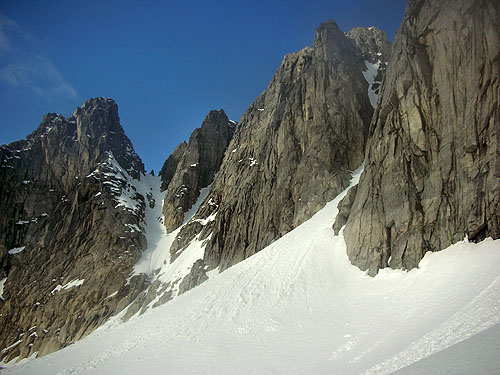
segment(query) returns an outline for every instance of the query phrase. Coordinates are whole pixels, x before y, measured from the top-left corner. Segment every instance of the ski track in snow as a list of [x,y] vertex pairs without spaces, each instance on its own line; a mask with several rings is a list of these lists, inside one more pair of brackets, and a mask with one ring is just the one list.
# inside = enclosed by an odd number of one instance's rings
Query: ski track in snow
[[[500,241],[486,240],[479,244],[458,243],[440,252],[426,254],[418,269],[408,271],[384,269],[373,279],[349,263],[342,235],[335,237],[331,228],[337,213],[337,205],[347,190],[311,219],[261,251],[181,296],[126,323],[108,324],[84,339],[56,353],[37,359],[30,359],[4,370],[6,374],[31,374],[44,375],[169,373],[176,374],[269,374],[387,374],[453,345],[500,323]],[[160,258],[149,261],[149,271],[157,265]],[[357,183],[361,170],[357,170],[351,184]]]

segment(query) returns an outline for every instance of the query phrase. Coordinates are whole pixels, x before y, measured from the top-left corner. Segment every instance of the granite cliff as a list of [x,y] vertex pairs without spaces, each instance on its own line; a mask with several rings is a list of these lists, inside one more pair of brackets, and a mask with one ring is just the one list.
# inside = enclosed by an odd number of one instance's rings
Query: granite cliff
[[68,118],[55,114],[46,115],[37,130],[23,140],[0,147],[0,268],[3,290],[0,306],[0,344],[4,360],[27,357],[36,352],[41,356],[70,344],[91,332],[108,318],[128,305],[142,287],[140,280],[135,283],[127,283],[127,276],[146,244],[143,228],[144,209],[146,204],[155,204],[137,192],[131,181],[139,179],[144,173],[144,167],[120,125],[117,106],[111,99],[98,98],[87,101]]
[[[371,50],[362,50],[367,43],[356,43],[342,32],[332,20],[323,24],[317,29],[313,47],[307,47],[300,51],[286,55],[267,88],[242,116],[208,195],[193,219],[183,227],[174,248],[177,253],[195,237],[206,242],[204,257],[194,272],[197,280],[204,271],[217,268],[221,271],[254,254],[307,219],[346,187],[350,178],[350,172],[362,164],[369,125],[373,112],[368,93],[373,90],[364,76],[372,51],[378,60],[388,61],[388,44],[384,33],[364,30],[377,42]],[[352,34],[364,34],[361,29]],[[380,72],[376,70],[372,79]]]
[[416,267],[426,252],[440,250],[466,237],[471,241],[479,241],[487,237],[499,238],[500,234],[500,150],[498,145],[500,120],[499,98],[500,56],[500,7],[498,1],[450,0],[437,2],[426,0],[410,0],[402,23],[396,35],[392,54],[370,130],[365,159],[365,170],[353,199],[352,193],[342,205],[343,219],[348,218],[344,233],[350,259],[357,266],[373,275],[381,268],[386,267],[410,269]]
[[285,56],[265,91],[251,104],[238,123],[230,120],[222,110],[210,111],[200,127],[168,157],[158,177],[145,175],[144,167],[120,125],[117,106],[110,98],[89,99],[68,118],[55,114],[46,115],[38,129],[24,140],[0,146],[0,345],[4,361],[52,352],[82,338],[117,313],[125,320],[178,296],[231,266],[248,258],[305,221],[348,186],[352,171],[365,163],[360,182],[341,202],[334,231],[343,230],[350,262],[373,275],[382,267],[410,269],[417,266],[426,251],[438,251],[467,236],[471,242],[500,236],[500,149],[498,145],[500,121],[500,8],[494,0],[410,0],[392,49],[383,31],[373,28],[355,28],[344,34],[332,20],[319,25],[313,45]]

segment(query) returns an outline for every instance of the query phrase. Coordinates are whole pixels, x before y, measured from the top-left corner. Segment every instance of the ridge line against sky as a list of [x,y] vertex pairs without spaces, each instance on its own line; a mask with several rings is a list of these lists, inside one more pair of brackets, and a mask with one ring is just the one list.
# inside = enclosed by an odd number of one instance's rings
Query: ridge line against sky
[[329,19],[334,19],[342,30],[347,31],[356,26],[375,26],[385,31],[391,41],[403,17],[406,1],[381,1],[353,0],[348,3],[337,1],[257,1],[252,4],[221,0],[215,4],[199,1],[149,3],[137,1],[52,1],[48,3],[23,0],[0,5],[0,128],[0,145],[24,138],[39,125],[45,113],[57,112],[67,117],[87,99],[100,96],[111,97],[117,102],[122,125],[149,171],[152,167],[157,171],[176,145],[187,139],[210,110],[223,108],[231,119],[236,121],[266,87],[285,54],[297,51],[313,42],[316,26]]

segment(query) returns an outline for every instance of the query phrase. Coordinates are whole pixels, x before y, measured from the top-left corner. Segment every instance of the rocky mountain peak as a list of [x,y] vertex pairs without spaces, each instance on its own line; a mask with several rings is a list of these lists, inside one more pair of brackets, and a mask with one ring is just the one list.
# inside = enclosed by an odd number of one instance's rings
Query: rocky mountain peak
[[322,44],[328,44],[335,41],[342,41],[344,38],[344,34],[342,30],[341,30],[333,19],[331,19],[322,23],[317,27],[316,31],[316,35],[314,41],[314,47],[316,48]]
[[76,123],[75,136],[80,145],[92,150],[96,150],[96,154],[91,156],[101,163],[106,156],[110,151],[121,166],[134,178],[139,179],[141,174],[145,173],[144,165],[134,150],[130,140],[126,135],[120,123],[117,104],[112,99],[99,97],[87,100],[82,106],[76,109],[68,121]]
[[380,61],[387,63],[391,53],[392,45],[387,39],[385,32],[375,27],[355,27],[345,34],[346,36],[352,40],[358,48],[362,51],[364,59],[374,64]]
[[118,109],[117,105],[113,99],[111,98],[99,97],[91,98],[84,102],[83,105],[75,110],[75,114],[81,111],[91,111],[97,109],[108,111],[118,114]]
[[[137,187],[144,168],[119,122],[117,105],[110,99],[99,98],[87,101],[68,118],[52,113],[45,115],[39,127],[24,140],[0,147],[0,249],[0,277],[5,285],[0,305],[1,320],[0,325],[2,356],[8,359],[29,356],[36,352],[42,355],[61,348],[89,333],[113,313],[127,305],[142,286],[131,284],[125,279],[146,245],[143,230],[146,194],[141,194]],[[119,298],[105,298],[112,294],[119,291]],[[36,336],[26,334],[36,327]]]
[[212,127],[216,131],[220,131],[219,127],[226,128],[227,123],[229,127],[234,128],[235,123],[230,121],[227,116],[223,109],[217,110],[210,110],[203,121],[201,127]]
[[318,26],[313,48],[309,47],[286,55],[274,75],[267,89],[254,101],[243,115],[227,150],[221,167],[207,197],[194,218],[181,229],[174,250],[178,255],[198,233],[201,240],[207,240],[204,259],[193,272],[190,287],[204,279],[201,275],[206,269],[218,268],[222,270],[252,255],[309,218],[320,208],[344,189],[349,182],[350,174],[362,162],[368,127],[373,111],[368,98],[368,84],[362,73],[366,68],[361,52],[332,20]]
[[185,213],[194,205],[198,198],[201,190],[211,184],[215,175],[219,169],[226,149],[234,133],[235,123],[229,120],[223,109],[210,111],[206,116],[200,128],[195,129],[191,135],[187,144],[184,142],[177,146],[173,153],[166,161],[160,173],[162,180],[162,187],[166,192],[163,211],[166,226],[169,231],[173,230],[183,223]]
[[350,39],[346,38],[344,33],[333,20],[330,20],[321,24],[316,31],[316,36],[313,44],[314,48],[314,52],[317,57],[329,60],[345,60],[346,58],[350,59],[354,63],[358,62],[353,57],[360,54],[358,49],[353,44]]
[[119,124],[118,107],[112,99],[104,98],[94,98],[88,100],[80,107],[75,110],[71,119],[77,122],[77,135],[79,140],[81,140],[82,136],[95,135],[108,135],[107,133],[115,132],[124,133]]

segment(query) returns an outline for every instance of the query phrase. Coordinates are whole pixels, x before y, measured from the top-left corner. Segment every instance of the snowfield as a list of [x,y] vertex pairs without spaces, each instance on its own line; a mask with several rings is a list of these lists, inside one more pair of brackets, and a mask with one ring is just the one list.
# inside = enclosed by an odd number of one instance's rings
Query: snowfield
[[[444,373],[461,358],[461,373],[477,373],[477,358],[483,361],[481,369],[500,369],[500,359],[496,356],[500,334],[500,241],[486,240],[477,245],[464,241],[438,253],[427,253],[418,268],[407,272],[399,270],[383,270],[373,279],[349,263],[342,235],[336,237],[331,229],[337,212],[337,205],[345,191],[308,221],[252,257],[215,276],[200,286],[126,323],[115,319],[86,338],[56,353],[37,359],[26,360],[5,370],[5,374],[111,374],[387,374],[402,368],[400,374]],[[357,183],[360,173],[359,169],[354,175],[351,185]],[[475,356],[487,347],[490,354]]]

